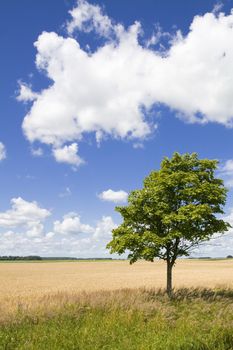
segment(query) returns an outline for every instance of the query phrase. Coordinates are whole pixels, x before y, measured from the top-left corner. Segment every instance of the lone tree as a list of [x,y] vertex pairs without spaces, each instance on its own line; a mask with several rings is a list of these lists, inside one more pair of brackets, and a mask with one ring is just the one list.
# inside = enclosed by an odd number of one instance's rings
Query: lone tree
[[191,249],[203,241],[209,240],[214,233],[227,231],[230,226],[227,222],[217,217],[216,214],[223,214],[223,207],[225,203],[227,191],[222,180],[215,177],[214,172],[217,168],[218,160],[198,159],[197,153],[182,155],[178,153],[174,153],[171,159],[165,157],[161,164],[161,169],[150,173],[145,179],[143,188],[130,193],[128,199],[128,206],[116,207],[116,210],[123,216],[123,223],[112,231],[113,237],[107,246],[111,253],[121,254],[129,251],[130,264],[140,259],[144,259],[148,261],[153,261],[155,257],[165,260],[167,264],[167,292],[170,297],[172,293],[172,270],[177,258],[181,256],[188,256]]

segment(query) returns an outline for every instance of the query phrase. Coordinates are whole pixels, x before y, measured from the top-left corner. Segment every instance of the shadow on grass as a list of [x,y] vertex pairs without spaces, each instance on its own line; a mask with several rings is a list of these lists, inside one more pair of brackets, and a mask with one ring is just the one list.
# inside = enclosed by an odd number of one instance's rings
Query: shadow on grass
[[[189,300],[200,299],[211,302],[211,301],[222,300],[232,300],[233,302],[233,289],[229,288],[209,289],[211,288],[180,288],[178,289],[174,289],[173,292],[172,297],[169,299],[178,301]],[[151,290],[145,289],[142,291],[152,298],[155,299],[159,298],[161,301],[161,298],[168,298],[167,294],[165,289]]]

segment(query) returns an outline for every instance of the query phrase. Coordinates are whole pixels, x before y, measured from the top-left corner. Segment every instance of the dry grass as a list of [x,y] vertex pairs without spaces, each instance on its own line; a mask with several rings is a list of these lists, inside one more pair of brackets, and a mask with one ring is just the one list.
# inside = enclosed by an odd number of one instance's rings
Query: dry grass
[[156,311],[166,317],[173,312],[176,303],[189,303],[193,301],[197,304],[205,301],[208,303],[216,302],[224,307],[224,313],[228,309],[227,313],[233,315],[233,289],[184,288],[175,289],[172,300],[167,297],[165,289],[157,289],[135,288],[133,289],[103,290],[91,292],[78,292],[74,293],[66,292],[60,292],[42,295],[35,298],[31,296],[5,298],[0,304],[0,325],[12,323],[20,323],[25,317],[33,321],[34,318],[38,319],[49,319],[61,313],[66,313],[65,310],[70,313],[74,306],[77,311],[82,313],[83,310],[93,309],[114,310],[123,310],[128,311],[133,310],[137,310],[149,315]]
[[196,288],[177,289],[171,301],[163,290],[147,289],[123,289],[111,291],[80,292],[75,294],[64,292],[57,293],[53,295],[46,295],[34,300],[29,298],[17,306],[13,298],[9,308],[0,310],[0,349],[37,350],[45,349],[62,350],[69,350],[73,349],[82,350],[122,350],[126,349],[139,350],[226,350],[233,350],[233,291],[229,289],[221,289],[217,290]]

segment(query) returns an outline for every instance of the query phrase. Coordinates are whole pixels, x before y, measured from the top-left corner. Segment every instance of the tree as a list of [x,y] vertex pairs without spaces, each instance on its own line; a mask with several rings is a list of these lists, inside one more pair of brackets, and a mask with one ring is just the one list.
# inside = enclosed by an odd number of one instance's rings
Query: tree
[[215,215],[224,213],[223,208],[225,203],[227,191],[221,179],[215,177],[214,173],[217,167],[218,161],[206,159],[198,159],[197,153],[180,155],[179,153],[174,153],[171,159],[165,157],[162,162],[160,170],[153,171],[145,178],[143,188],[130,193],[128,199],[128,206],[115,207],[123,218],[122,224],[112,231],[113,237],[107,246],[111,253],[122,254],[129,251],[130,264],[142,259],[153,261],[156,257],[165,260],[167,265],[167,292],[170,297],[172,293],[172,270],[178,257],[189,255],[189,251],[203,241],[209,240],[214,233],[227,231],[230,225],[222,219]]

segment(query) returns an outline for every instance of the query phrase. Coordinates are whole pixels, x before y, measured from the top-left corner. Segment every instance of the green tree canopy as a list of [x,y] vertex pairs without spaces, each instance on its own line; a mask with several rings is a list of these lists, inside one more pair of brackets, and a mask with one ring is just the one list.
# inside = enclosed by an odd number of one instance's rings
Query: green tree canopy
[[206,159],[198,159],[197,153],[181,155],[175,152],[171,159],[165,157],[162,162],[160,170],[153,171],[145,178],[143,188],[133,191],[129,194],[127,206],[116,207],[117,211],[123,216],[123,223],[113,231],[113,237],[106,247],[113,253],[123,254],[128,251],[131,264],[141,258],[152,262],[156,257],[167,261],[167,292],[171,295],[172,287],[172,269],[178,256],[187,256],[191,248],[195,247],[202,241],[209,240],[214,233],[224,233],[231,226],[216,215],[223,214],[223,207],[225,203],[227,191],[222,180],[215,177],[215,171],[217,167],[218,161]]

